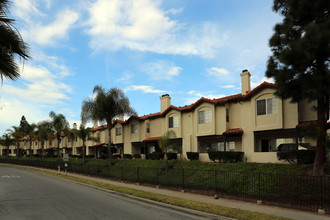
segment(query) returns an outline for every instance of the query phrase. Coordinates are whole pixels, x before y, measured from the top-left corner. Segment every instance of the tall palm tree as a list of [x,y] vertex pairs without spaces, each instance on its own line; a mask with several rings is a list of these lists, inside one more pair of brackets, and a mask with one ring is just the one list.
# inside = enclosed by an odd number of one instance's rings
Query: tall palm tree
[[111,158],[112,154],[111,149],[111,131],[113,120],[117,117],[125,114],[129,115],[136,114],[135,110],[132,107],[131,109],[129,99],[125,95],[123,91],[117,88],[112,88],[107,91],[102,87],[100,85],[96,85],[93,90],[93,94],[97,94],[94,99],[90,98],[84,100],[82,104],[81,119],[84,124],[89,121],[97,120],[101,122],[106,122],[107,126],[108,134],[108,144],[109,164],[109,168],[111,165]]
[[69,130],[69,124],[67,120],[64,115],[60,114],[56,114],[55,112],[51,111],[49,114],[49,115],[51,119],[52,130],[54,131],[56,139],[57,139],[57,149],[56,147],[58,158],[62,158],[61,157],[59,149],[61,141],[61,135],[63,134],[67,134]]
[[20,156],[20,152],[19,145],[20,141],[19,141],[23,136],[24,138],[24,135],[22,129],[18,126],[12,126],[12,129],[8,129],[6,130],[13,138],[16,144],[16,156],[18,157]]
[[168,130],[165,134],[164,133],[158,141],[159,148],[165,153],[165,161],[166,167],[165,166],[166,173],[168,170],[168,158],[166,153],[168,153],[171,146],[171,138],[175,138],[176,137],[176,133],[172,130]]
[[24,123],[22,128],[24,135],[28,138],[29,142],[29,156],[31,160],[32,157],[32,143],[34,136],[35,138],[35,133],[37,125],[34,123],[30,124],[27,122],[25,123]]
[[76,136],[80,138],[83,142],[83,144],[82,148],[83,148],[82,152],[83,164],[85,163],[86,145],[87,138],[88,139],[90,139],[89,136],[92,132],[93,131],[89,128],[85,128],[84,124],[81,124],[79,128],[79,131],[78,129],[74,129],[74,132]]
[[11,146],[14,142],[14,141],[11,136],[10,134],[6,133],[2,136],[2,139],[0,141],[1,143],[0,144],[7,147],[6,156],[9,156],[9,152],[10,144]]
[[9,8],[10,4],[9,0],[0,0],[0,31],[1,35],[0,42],[0,72],[1,82],[3,82],[3,78],[7,78],[11,80],[16,80],[20,76],[19,72],[19,68],[16,62],[15,63],[15,58],[18,57],[23,60],[27,60],[30,58],[29,53],[29,49],[27,45],[23,40],[18,30],[13,26],[14,20],[7,17],[7,13],[9,12]]
[[41,154],[43,158],[45,154],[44,151],[45,142],[51,138],[53,136],[52,125],[50,121],[44,120],[46,121],[42,121],[37,124],[36,136],[38,140],[41,144],[41,148],[42,152]]

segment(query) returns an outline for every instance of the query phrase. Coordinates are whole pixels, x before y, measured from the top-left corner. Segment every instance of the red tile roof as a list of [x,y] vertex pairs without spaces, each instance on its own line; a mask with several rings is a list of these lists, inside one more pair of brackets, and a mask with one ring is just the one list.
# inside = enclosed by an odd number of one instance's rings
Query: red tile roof
[[107,129],[107,125],[101,125],[103,126],[99,126],[96,128],[91,128],[92,131],[95,131]]
[[198,100],[190,105],[180,106],[182,107],[177,107],[172,105],[170,106],[162,112],[152,113],[147,115],[139,116],[141,117],[135,116],[131,116],[128,120],[124,121],[120,121],[116,120],[113,125],[117,123],[119,123],[123,124],[128,123],[131,119],[144,120],[160,117],[165,117],[166,113],[172,110],[176,110],[181,112],[184,111],[190,111],[197,107],[200,104],[206,102],[219,105],[222,105],[229,102],[236,102],[248,99],[252,96],[259,92],[263,89],[268,88],[275,88],[278,86],[272,83],[264,82],[246,94],[245,95],[239,94],[232,95],[220,98],[214,99],[210,99],[203,97]]
[[153,141],[157,141],[162,137],[151,137],[153,138],[148,138],[143,140],[144,142]]
[[105,143],[98,143],[100,144],[96,144],[91,147],[96,147],[106,145]]
[[238,135],[242,135],[243,133],[243,129],[239,128],[234,128],[226,130],[223,134],[225,136]]

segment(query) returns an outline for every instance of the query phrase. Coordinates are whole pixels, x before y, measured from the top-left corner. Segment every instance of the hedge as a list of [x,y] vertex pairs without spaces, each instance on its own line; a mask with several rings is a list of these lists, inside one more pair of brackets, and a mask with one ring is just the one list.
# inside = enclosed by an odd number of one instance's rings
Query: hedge
[[123,158],[126,159],[133,159],[133,156],[130,154],[123,154]]
[[199,158],[199,153],[197,152],[187,152],[186,155],[187,153],[187,158],[190,160],[198,160]]
[[209,159],[215,162],[235,162],[242,162],[243,160],[244,152],[240,152],[224,151],[212,151],[208,153],[209,157]]
[[133,157],[135,159],[141,159],[141,155],[139,154],[134,154]]
[[291,164],[309,164],[314,163],[315,157],[315,150],[292,150],[288,151],[279,151],[277,152],[277,156],[278,160],[283,160],[288,162]]
[[177,153],[166,153],[167,159],[170,160],[176,160],[177,158]]
[[164,153],[160,152],[153,152],[155,153],[148,154],[148,159],[155,160],[162,160],[164,157]]

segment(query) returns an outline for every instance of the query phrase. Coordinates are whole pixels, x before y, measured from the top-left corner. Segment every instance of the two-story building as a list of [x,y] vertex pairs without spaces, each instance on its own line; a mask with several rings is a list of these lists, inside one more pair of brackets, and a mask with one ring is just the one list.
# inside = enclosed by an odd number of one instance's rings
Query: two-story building
[[[314,121],[318,118],[313,108],[316,104],[303,101],[296,103],[292,103],[287,99],[282,99],[274,95],[278,87],[274,84],[265,82],[251,90],[250,83],[251,74],[247,70],[243,70],[241,74],[241,93],[225,97],[214,99],[201,98],[193,104],[179,107],[171,105],[171,98],[167,93],[160,98],[160,112],[142,116],[132,116],[125,121],[122,116],[113,122],[111,133],[111,139],[114,152],[122,154],[141,154],[142,158],[146,158],[146,154],[159,150],[158,141],[163,134],[169,130],[173,130],[176,135],[171,140],[173,145],[177,145],[183,158],[187,157],[185,152],[200,152],[200,160],[209,161],[207,151],[239,151],[244,152],[245,160],[251,162],[277,162],[276,151],[279,145],[285,143],[307,143],[314,147],[316,144],[315,140],[301,136],[296,128],[309,121]],[[86,155],[94,155],[98,157],[105,151],[108,141],[107,126],[100,126],[94,121],[92,139],[86,142]],[[60,153],[66,153],[74,155],[81,155],[83,142],[77,137],[67,137],[63,134],[60,146]],[[46,142],[44,150],[55,153],[57,142],[55,138]],[[41,144],[34,140],[31,154],[41,154]],[[27,140],[23,138],[20,147],[29,154],[29,144]],[[14,155],[14,150],[10,151]]]

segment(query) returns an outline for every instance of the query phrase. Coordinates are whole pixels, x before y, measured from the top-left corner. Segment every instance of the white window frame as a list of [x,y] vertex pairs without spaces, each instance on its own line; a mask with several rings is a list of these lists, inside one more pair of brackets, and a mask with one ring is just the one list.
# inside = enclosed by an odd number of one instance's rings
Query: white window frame
[[138,133],[138,124],[131,124],[131,134],[135,134]]
[[121,136],[121,129],[122,131],[121,127],[116,127],[116,136]]
[[[172,116],[168,118],[168,127],[171,128],[178,128],[179,126],[179,117],[177,116]],[[172,127],[170,121],[170,120],[172,120]]]
[[204,109],[206,110],[202,110],[198,111],[198,124],[205,124],[212,123],[212,110],[210,109]]
[[[270,97],[272,98],[268,98],[257,100],[256,103],[256,110],[257,116],[273,114],[277,113],[277,99],[274,97]],[[260,111],[258,111],[258,105],[259,106],[261,106],[257,104],[260,103],[263,102],[265,103],[263,107],[265,109],[260,109]],[[259,107],[260,108],[262,107]]]

